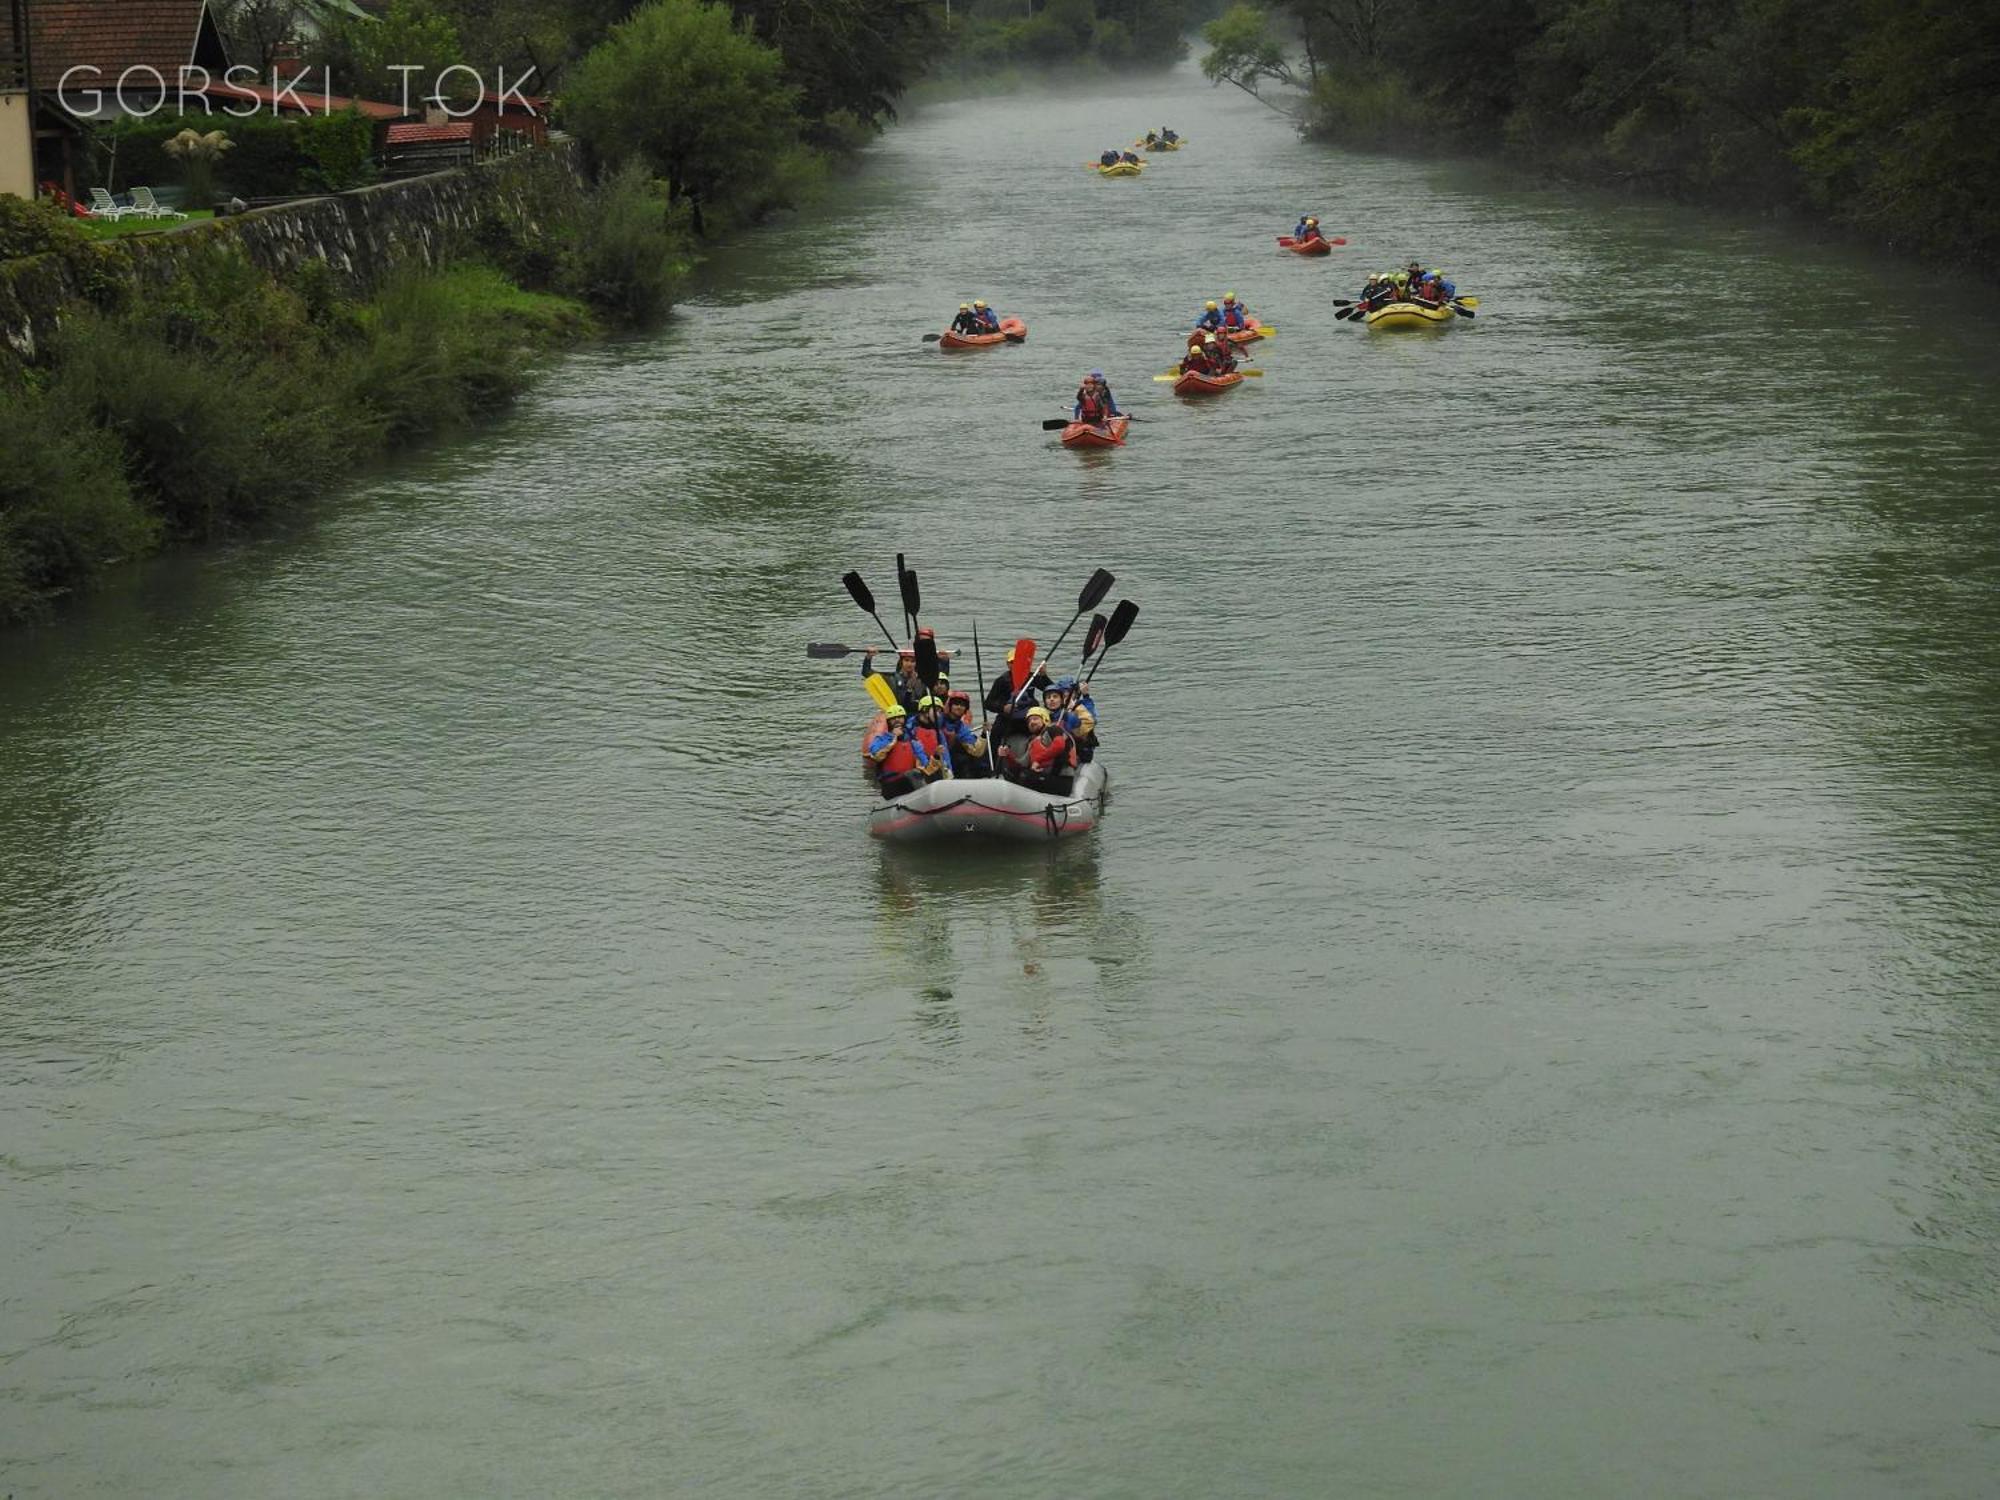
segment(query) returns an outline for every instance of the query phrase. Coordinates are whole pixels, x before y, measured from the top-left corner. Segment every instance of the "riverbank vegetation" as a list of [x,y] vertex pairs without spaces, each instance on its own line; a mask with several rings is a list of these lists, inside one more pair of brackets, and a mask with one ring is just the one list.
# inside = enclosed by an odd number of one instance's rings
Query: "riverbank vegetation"
[[1254,90],[1271,81],[1308,90],[1304,128],[1326,138],[1360,146],[1495,149],[1565,177],[1719,202],[1812,211],[1905,251],[1987,265],[2000,237],[2000,9],[1929,0],[1471,0],[1439,26],[1369,0],[1274,0],[1265,8],[1240,3],[1205,29],[1207,75]]

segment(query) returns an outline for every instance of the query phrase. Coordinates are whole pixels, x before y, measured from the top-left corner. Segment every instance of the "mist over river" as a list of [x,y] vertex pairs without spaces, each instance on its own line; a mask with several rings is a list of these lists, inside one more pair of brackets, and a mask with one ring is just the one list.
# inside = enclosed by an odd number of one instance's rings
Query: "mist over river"
[[[0,636],[0,1493],[17,1499],[572,1496],[1955,1500],[1995,1493],[2000,1426],[2000,315],[1908,291],[1906,267],[1692,211],[1507,182],[1485,167],[1334,152],[1188,67],[1149,82],[929,107],[887,135],[827,205],[730,246],[664,332],[563,358],[505,423],[377,475],[301,531],[143,568],[40,629]],[[807,661],[804,642],[871,638],[837,581],[854,566],[890,601],[901,550],[947,645],[1054,638],[1093,566],[1144,611],[1097,684],[1113,801],[1094,836],[1056,849],[887,849],[868,839],[855,749],[868,705],[853,662]],[[1228,289],[1276,328],[1244,389],[1195,405],[1155,384],[1204,299]],[[1440,334],[1388,335],[1334,322],[1329,301],[1412,256],[1446,269],[1480,313]],[[1125,450],[1078,455],[1040,430],[1093,366],[1140,418]],[[975,295],[1029,321],[1026,344],[948,357],[918,340]],[[1163,123],[1191,142],[1135,180],[1102,180],[1080,164]],[[1273,244],[1306,211],[1352,244],[1315,262]]]

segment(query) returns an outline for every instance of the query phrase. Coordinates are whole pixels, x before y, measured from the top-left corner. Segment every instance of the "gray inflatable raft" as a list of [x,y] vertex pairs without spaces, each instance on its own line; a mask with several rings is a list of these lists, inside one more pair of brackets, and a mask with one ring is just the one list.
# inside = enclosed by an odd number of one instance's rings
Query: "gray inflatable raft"
[[1039,842],[1086,833],[1095,827],[1104,802],[1108,777],[1101,760],[1094,760],[1079,769],[1069,795],[1044,794],[998,778],[939,780],[904,796],[880,803],[870,814],[869,832],[876,838],[905,842],[968,836]]

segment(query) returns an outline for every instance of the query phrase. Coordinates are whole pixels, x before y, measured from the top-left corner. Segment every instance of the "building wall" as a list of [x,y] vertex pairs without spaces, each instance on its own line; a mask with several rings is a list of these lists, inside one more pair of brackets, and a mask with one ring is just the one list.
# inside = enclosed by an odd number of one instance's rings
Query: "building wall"
[[24,92],[0,92],[0,192],[30,198],[34,191],[33,154],[33,117],[29,96]]

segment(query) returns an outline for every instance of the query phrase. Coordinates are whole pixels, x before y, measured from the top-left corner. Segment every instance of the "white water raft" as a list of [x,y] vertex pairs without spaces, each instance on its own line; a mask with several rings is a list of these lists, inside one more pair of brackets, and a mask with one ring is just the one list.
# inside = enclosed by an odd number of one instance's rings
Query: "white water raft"
[[1043,842],[1087,833],[1096,826],[1105,799],[1108,777],[1101,761],[1094,760],[1079,768],[1068,795],[1038,792],[1000,778],[939,779],[904,796],[881,802],[870,814],[869,832],[876,838],[905,842],[972,836]]

